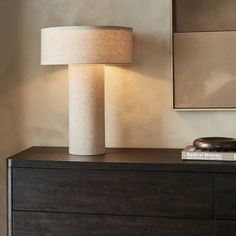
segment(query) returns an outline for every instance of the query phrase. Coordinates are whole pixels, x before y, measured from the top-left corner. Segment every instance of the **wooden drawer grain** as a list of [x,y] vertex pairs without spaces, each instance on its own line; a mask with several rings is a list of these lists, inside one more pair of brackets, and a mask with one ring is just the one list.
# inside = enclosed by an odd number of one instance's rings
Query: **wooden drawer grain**
[[146,236],[213,236],[212,233],[213,224],[211,221],[203,220],[179,219],[147,217],[115,216],[99,215],[77,214],[66,213],[68,214],[57,213],[22,212],[14,212],[13,228],[14,236],[79,236]]
[[230,220],[217,220],[215,224],[215,233],[216,231],[215,235],[218,236],[235,236],[236,234],[236,221]]
[[[236,175],[234,174],[216,174],[214,180],[214,198],[215,218],[218,219],[236,219]],[[236,236],[236,231],[235,234]]]
[[82,213],[147,216],[178,217],[185,217],[209,219],[212,217],[212,181],[210,176],[206,174],[196,173],[155,172],[135,171],[89,170],[47,169],[13,168],[13,210],[23,210]]

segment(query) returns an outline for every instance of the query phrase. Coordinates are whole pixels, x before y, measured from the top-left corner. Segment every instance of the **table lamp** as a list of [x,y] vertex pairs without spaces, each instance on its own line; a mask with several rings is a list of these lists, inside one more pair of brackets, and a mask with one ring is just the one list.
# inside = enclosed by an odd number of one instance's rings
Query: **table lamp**
[[132,63],[132,47],[133,43],[132,36],[132,28],[113,26],[67,26],[63,27],[54,27],[41,29],[41,65],[68,65],[69,77],[69,153],[76,155],[96,155],[105,153],[105,131],[104,108],[104,64],[128,64]]

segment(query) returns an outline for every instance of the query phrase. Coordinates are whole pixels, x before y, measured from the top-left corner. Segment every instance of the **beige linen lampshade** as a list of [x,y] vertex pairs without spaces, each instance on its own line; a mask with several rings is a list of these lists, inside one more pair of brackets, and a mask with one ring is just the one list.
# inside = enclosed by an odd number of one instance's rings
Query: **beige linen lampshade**
[[127,27],[109,26],[68,26],[64,27],[58,27],[46,28],[41,30],[41,65],[69,65],[69,153],[79,155],[94,155],[104,153],[105,148],[104,113],[104,71],[103,66],[97,64],[128,64],[132,63],[132,54],[133,48],[132,29]]
[[41,64],[44,65],[73,64],[120,64],[132,63],[132,29],[124,27],[96,26],[73,26],[69,27],[55,27],[42,29],[41,38]]

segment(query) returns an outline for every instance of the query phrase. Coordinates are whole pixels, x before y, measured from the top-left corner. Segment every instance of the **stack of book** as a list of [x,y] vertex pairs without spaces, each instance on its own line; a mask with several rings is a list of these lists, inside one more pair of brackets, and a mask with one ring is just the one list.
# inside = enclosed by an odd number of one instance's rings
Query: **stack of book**
[[202,151],[197,149],[193,146],[188,146],[182,150],[182,159],[185,160],[205,160],[210,161],[208,160],[215,161],[236,161],[236,152],[228,151],[221,151],[217,152],[213,151]]

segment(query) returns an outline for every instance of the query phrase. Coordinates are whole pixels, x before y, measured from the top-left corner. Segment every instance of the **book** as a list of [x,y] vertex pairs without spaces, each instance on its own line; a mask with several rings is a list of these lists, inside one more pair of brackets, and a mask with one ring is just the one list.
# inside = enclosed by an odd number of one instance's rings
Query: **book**
[[198,150],[193,146],[188,146],[182,150],[182,160],[198,160],[217,161],[236,161],[236,152],[220,152],[204,151]]

